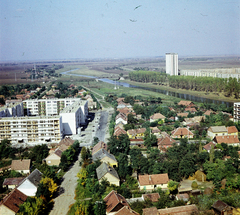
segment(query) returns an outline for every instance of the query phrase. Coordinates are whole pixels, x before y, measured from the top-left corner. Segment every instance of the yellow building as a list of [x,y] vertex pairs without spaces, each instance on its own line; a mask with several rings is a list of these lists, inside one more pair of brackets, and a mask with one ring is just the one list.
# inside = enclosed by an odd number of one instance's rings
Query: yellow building
[[95,161],[99,160],[103,163],[107,163],[109,165],[114,168],[118,166],[118,163],[114,155],[113,155],[109,153],[104,149],[102,149],[98,151],[94,154],[92,156],[93,161]]
[[144,138],[144,134],[146,130],[146,128],[140,128],[138,129],[132,129],[127,131],[127,136],[128,134],[129,139],[140,139]]

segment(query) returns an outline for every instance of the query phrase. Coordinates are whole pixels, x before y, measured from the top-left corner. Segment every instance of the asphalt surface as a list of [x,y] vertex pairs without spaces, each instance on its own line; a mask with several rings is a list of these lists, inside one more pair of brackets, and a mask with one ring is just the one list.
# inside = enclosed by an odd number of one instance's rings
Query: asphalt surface
[[[77,185],[77,174],[80,170],[79,162],[81,158],[79,153],[78,160],[74,164],[64,175],[62,184],[60,186],[61,193],[54,199],[54,207],[50,213],[50,215],[65,215],[69,212],[69,208],[75,201],[75,189]],[[93,140],[94,137],[98,137],[101,141],[107,142],[107,139],[109,136],[108,126],[113,109],[111,108],[103,111],[98,111],[94,113],[86,128],[78,135],[73,135],[74,139],[79,140],[81,147],[85,146],[88,147],[92,146]]]

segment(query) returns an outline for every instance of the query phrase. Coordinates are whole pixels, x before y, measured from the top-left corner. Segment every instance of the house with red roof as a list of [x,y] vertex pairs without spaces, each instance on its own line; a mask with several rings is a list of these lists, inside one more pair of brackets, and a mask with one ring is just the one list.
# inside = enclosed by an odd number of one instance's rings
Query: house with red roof
[[234,135],[235,136],[231,135],[227,135],[229,136],[215,136],[213,140],[214,143],[219,144],[224,143],[228,145],[237,146],[239,146],[240,145],[239,142],[238,136]]
[[127,116],[123,113],[119,113],[115,118],[115,123],[118,124],[120,122],[124,123],[122,124],[127,124]]
[[112,190],[114,191],[111,191],[104,199],[105,204],[106,202],[106,214],[116,213],[117,212],[121,209],[126,206],[126,207],[130,208],[129,204],[128,203],[124,197],[116,192],[116,191]]
[[14,189],[11,193],[2,200],[0,204],[0,214],[3,215],[12,215],[16,214],[19,210],[20,205],[21,205],[26,201],[27,197],[27,196],[20,191],[16,189]]
[[169,180],[168,173],[163,173],[165,174],[155,174],[151,175],[145,174],[147,175],[138,175],[138,182],[140,190],[153,190],[159,187],[163,189],[167,189],[167,187]]
[[99,150],[104,149],[107,151],[107,144],[102,141],[100,141],[93,147],[92,151],[92,155],[99,151]]
[[127,134],[127,132],[123,129],[118,126],[116,128],[115,126],[114,132],[114,136],[118,136],[122,134]]
[[158,120],[162,120],[164,122],[166,117],[164,116],[160,113],[156,113],[151,116],[150,117],[150,122],[153,122]]
[[157,141],[158,149],[162,152],[166,152],[168,148],[172,147],[175,142],[176,144],[176,140],[175,140],[168,135],[164,135],[166,136],[162,136],[161,138],[158,138],[158,143]]
[[179,107],[180,105],[188,107],[194,107],[195,106],[193,102],[191,101],[186,101],[182,100],[178,103]]
[[234,126],[229,126],[228,128],[227,126],[228,135],[234,135],[238,136],[238,131],[236,127]]
[[171,137],[174,138],[193,138],[194,134],[187,128],[179,128],[181,127],[178,128],[173,131],[172,130]]

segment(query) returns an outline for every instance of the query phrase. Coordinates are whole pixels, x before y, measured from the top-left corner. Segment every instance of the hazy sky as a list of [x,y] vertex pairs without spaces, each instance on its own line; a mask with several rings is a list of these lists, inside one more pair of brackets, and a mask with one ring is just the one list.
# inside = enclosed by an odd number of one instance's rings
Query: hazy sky
[[0,61],[9,60],[34,60],[57,59],[84,58],[110,58],[141,57],[164,56],[166,52],[177,52],[179,56],[214,55],[240,55],[240,0],[118,0],[73,0],[69,1],[65,0],[0,0]]

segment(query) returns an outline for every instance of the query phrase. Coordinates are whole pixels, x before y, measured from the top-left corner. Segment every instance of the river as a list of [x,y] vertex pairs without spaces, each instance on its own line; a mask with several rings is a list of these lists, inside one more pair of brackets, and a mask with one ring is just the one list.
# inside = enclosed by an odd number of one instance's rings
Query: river
[[229,107],[233,106],[233,102],[227,102],[218,100],[210,99],[202,97],[192,95],[183,93],[179,93],[167,90],[164,90],[147,87],[143,87],[130,84],[129,84],[125,82],[120,82],[116,81],[116,82],[107,78],[100,78],[100,79],[94,76],[83,75],[75,74],[68,74],[68,73],[79,69],[74,69],[64,72],[60,73],[62,74],[74,76],[79,76],[84,77],[97,79],[100,81],[119,86],[135,88],[137,88],[151,91],[156,92],[167,95],[183,99],[188,100],[195,102],[208,103],[220,104],[224,104],[228,107]]

